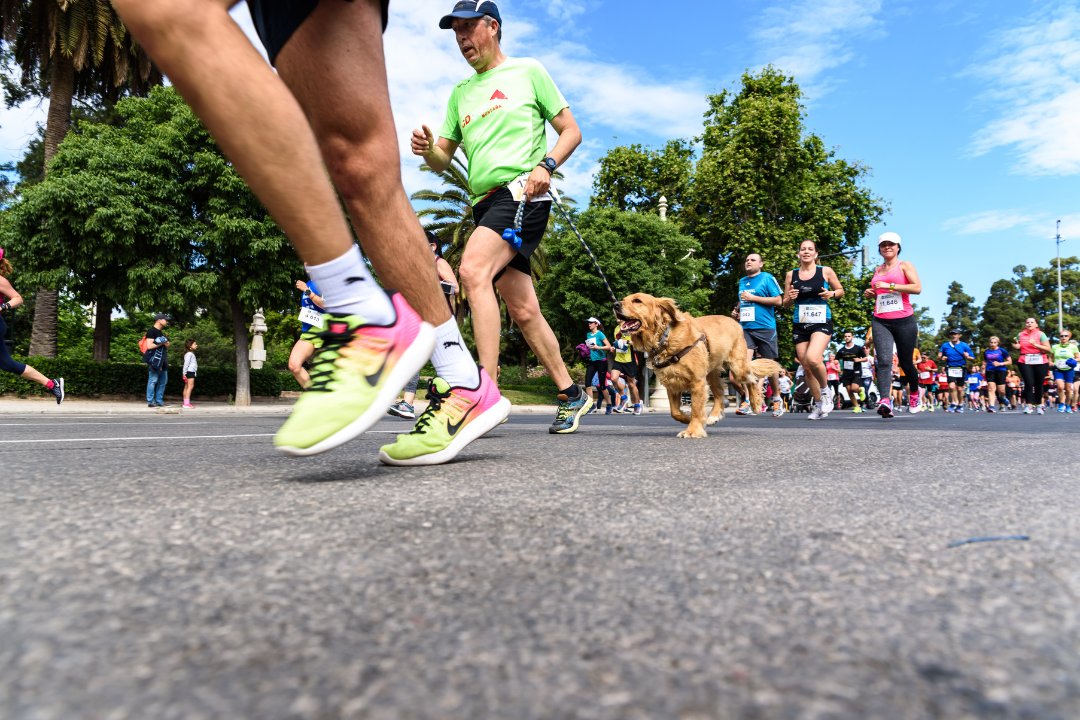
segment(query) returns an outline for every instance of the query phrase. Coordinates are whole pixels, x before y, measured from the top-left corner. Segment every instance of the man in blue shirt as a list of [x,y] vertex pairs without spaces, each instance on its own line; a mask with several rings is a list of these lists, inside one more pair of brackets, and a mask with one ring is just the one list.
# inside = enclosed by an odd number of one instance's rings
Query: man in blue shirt
[[[748,359],[752,360],[756,354],[760,358],[779,359],[775,313],[774,309],[782,304],[783,292],[773,275],[762,270],[763,260],[759,254],[751,253],[746,257],[744,266],[746,274],[739,282],[739,302],[732,314],[741,323],[748,353]],[[785,409],[779,391],[778,375],[769,377],[773,393],[773,417],[780,417]],[[743,401],[735,413],[742,415],[750,414],[755,409],[749,408],[749,401]]]
[[948,342],[942,344],[939,350],[939,359],[943,362],[948,380],[950,404],[946,411],[964,413],[963,400],[963,390],[966,362],[975,359],[972,348],[965,342],[959,340],[962,332],[959,328],[955,328],[950,331],[950,338]]

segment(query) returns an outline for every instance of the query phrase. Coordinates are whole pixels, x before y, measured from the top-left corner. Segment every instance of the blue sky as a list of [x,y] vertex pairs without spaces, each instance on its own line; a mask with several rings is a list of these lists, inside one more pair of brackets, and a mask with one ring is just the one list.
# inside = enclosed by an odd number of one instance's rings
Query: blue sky
[[[698,134],[707,93],[738,89],[741,73],[772,63],[797,81],[806,94],[806,129],[819,135],[842,158],[869,166],[868,187],[891,206],[883,224],[871,228],[867,242],[874,258],[876,235],[888,228],[904,236],[904,257],[916,264],[926,288],[919,302],[930,307],[935,320],[946,311],[945,288],[955,278],[981,305],[993,280],[1010,277],[1014,265],[1047,265],[1055,255],[1055,220],[1062,220],[1062,255],[1080,254],[1080,2],[909,0],[749,0],[661,4],[631,0],[503,0],[504,50],[541,59],[568,98],[584,133],[584,143],[566,166],[565,191],[586,202],[598,159],[614,145],[637,143],[658,147],[668,139]],[[471,72],[454,45],[451,32],[438,30],[437,21],[453,4],[439,0],[395,0],[386,40],[390,82],[407,191],[432,185],[406,147],[409,131],[422,123],[438,127],[451,86]],[[45,109],[36,104],[0,114],[0,159],[17,159]],[[243,6],[233,15],[250,34],[250,21]],[[767,268],[778,275],[789,268]]]

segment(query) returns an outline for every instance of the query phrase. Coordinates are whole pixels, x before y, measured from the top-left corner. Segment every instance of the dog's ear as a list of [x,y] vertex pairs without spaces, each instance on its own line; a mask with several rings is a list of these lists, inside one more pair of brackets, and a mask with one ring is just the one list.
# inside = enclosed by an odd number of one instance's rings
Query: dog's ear
[[661,315],[666,315],[670,322],[676,322],[679,318],[680,312],[676,302],[670,298],[657,298],[657,305],[660,311]]

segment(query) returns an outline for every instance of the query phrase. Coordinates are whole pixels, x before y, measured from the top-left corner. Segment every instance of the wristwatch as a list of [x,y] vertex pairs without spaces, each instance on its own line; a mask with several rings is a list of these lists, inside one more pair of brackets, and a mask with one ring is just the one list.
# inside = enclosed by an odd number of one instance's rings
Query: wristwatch
[[896,286],[895,282],[890,282],[889,284],[890,290],[895,291],[896,287]]
[[555,159],[549,156],[543,159],[539,165],[541,167],[545,168],[549,173],[553,173],[557,167],[557,163]]

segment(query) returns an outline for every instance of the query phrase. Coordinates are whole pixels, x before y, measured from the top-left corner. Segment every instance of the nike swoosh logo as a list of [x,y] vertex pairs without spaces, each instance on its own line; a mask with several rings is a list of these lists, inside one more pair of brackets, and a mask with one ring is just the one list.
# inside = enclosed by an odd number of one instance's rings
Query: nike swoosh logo
[[386,367],[388,361],[396,346],[392,345],[385,354],[382,364],[376,373],[370,375],[366,375],[365,378],[369,385],[373,387],[377,385]]
[[447,421],[447,428],[448,432],[451,437],[455,436],[465,422],[472,410],[476,408],[476,405],[472,405],[466,412],[458,423],[455,424]]
[[353,276],[352,277],[348,277],[345,281],[348,286],[355,283],[360,282],[366,281],[366,278]]

